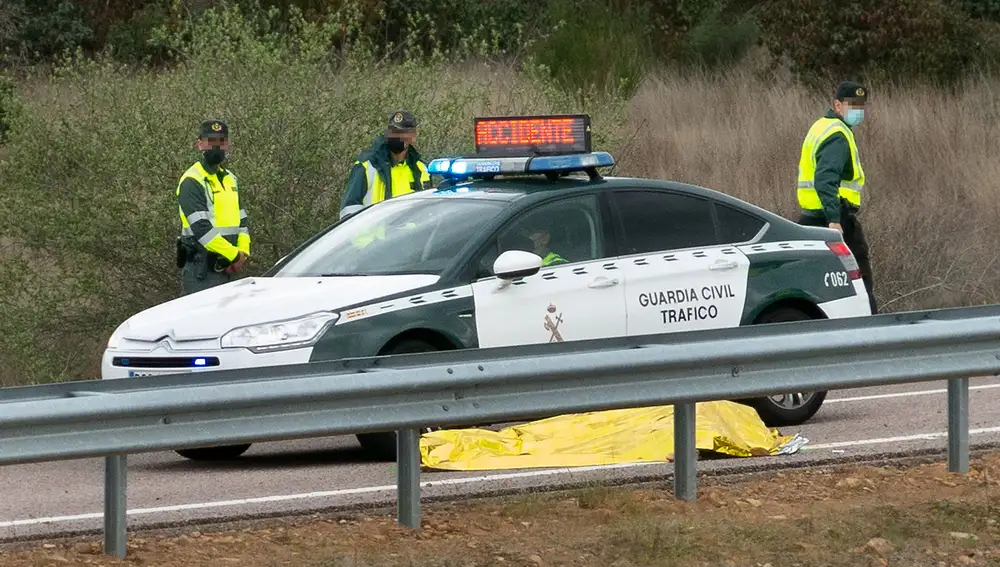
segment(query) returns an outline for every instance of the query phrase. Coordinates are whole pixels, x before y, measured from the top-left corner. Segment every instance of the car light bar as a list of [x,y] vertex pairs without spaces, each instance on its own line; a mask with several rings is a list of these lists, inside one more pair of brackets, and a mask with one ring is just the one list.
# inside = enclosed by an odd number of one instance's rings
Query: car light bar
[[468,157],[435,159],[427,166],[430,174],[446,177],[459,178],[491,176],[501,174],[536,173],[567,173],[599,167],[610,167],[616,163],[610,153],[602,151],[555,156],[521,157]]

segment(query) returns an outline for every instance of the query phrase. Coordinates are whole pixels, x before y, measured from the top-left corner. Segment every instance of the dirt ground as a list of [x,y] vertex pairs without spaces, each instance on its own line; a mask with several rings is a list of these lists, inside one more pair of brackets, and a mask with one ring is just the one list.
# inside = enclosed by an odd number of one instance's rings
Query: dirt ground
[[823,566],[931,566],[1000,565],[1000,507],[1000,452],[973,459],[969,476],[950,474],[942,462],[905,468],[894,466],[851,466],[839,469],[785,471],[709,486],[701,481],[697,502],[687,503],[673,500],[670,484],[651,488],[588,488],[568,493],[527,495],[455,504],[423,504],[423,529],[417,533],[395,526],[391,515],[313,518],[272,523],[263,527],[224,531],[190,528],[167,535],[130,533],[128,556],[123,562],[100,555],[100,537],[7,546],[0,553],[0,566],[129,565],[184,567],[230,565],[344,567],[543,567],[553,565],[581,567],[704,566],[792,567]]

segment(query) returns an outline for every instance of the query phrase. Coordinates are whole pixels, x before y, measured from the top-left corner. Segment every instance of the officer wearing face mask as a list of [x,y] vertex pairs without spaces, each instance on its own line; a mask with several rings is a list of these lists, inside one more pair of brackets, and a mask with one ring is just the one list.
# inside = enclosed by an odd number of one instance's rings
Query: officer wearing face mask
[[178,240],[177,253],[177,266],[182,269],[183,294],[189,294],[231,281],[243,267],[250,254],[250,237],[246,213],[240,195],[236,176],[222,165],[229,155],[229,135],[227,123],[220,120],[207,120],[201,124],[199,137],[194,145],[203,155],[181,177],[176,189],[181,225],[181,235]]
[[877,307],[873,292],[873,278],[870,264],[868,244],[857,216],[860,210],[865,178],[853,129],[861,123],[865,116],[868,94],[864,85],[846,80],[837,86],[832,107],[825,116],[815,121],[809,130],[802,145],[798,171],[798,202],[803,211],[798,223],[807,225],[828,227],[842,232],[845,242],[856,258],[869,296],[872,313],[876,313]]
[[417,135],[417,121],[411,113],[405,110],[398,110],[390,113],[385,132],[375,138],[370,148],[356,158],[349,175],[341,207],[340,218],[352,213],[365,206],[431,187],[430,177],[426,165],[413,145]]

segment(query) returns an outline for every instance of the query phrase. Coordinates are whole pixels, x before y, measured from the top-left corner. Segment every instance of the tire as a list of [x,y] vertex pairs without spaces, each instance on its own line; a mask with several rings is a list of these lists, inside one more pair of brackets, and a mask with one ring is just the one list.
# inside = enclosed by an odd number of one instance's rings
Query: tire
[[234,445],[176,450],[175,452],[181,456],[194,461],[219,461],[232,460],[238,458],[250,448],[252,444]]
[[[806,422],[816,414],[824,402],[827,394],[826,390],[817,392],[793,393],[746,400],[742,402],[754,408],[765,424],[769,427],[800,425]],[[810,320],[814,320],[812,316],[797,309],[786,307],[778,307],[764,311],[753,324],[762,324]]]
[[[378,460],[395,462],[397,458],[397,436],[395,431],[379,432],[356,434],[356,438],[366,452]],[[380,355],[407,354],[429,352],[434,352],[440,350],[432,345],[423,341],[411,339],[405,339],[384,350]],[[423,433],[435,428],[423,428]]]

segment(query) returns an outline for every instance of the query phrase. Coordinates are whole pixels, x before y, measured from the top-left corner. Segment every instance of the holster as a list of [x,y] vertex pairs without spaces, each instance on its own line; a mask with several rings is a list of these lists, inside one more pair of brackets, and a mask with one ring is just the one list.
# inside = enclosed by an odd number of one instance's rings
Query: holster
[[214,264],[213,268],[217,271],[218,261],[220,259],[228,265],[228,261],[214,253],[210,253],[201,246],[191,236],[183,236],[177,238],[177,264],[179,268],[183,269],[187,264],[191,264],[194,271],[194,275],[197,280],[203,280],[207,275],[210,263]]
[[187,253],[182,237],[177,237],[176,242],[176,264],[178,269],[182,269],[186,264],[187,257]]

